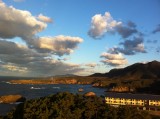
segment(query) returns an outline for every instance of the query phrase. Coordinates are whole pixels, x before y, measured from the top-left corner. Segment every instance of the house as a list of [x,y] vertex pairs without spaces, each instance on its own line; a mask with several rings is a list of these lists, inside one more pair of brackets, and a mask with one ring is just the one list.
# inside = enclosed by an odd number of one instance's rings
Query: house
[[126,105],[130,106],[135,107],[138,109],[147,110],[160,110],[160,95],[156,95],[144,94],[139,94],[123,93],[107,92],[106,91],[105,101],[107,104],[117,107],[121,105]]

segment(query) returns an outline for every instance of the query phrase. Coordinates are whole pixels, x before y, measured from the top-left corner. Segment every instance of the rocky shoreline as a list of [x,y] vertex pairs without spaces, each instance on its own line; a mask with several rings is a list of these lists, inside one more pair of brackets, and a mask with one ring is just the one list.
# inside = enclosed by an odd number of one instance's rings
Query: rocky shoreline
[[11,103],[22,102],[26,101],[26,98],[21,95],[3,95],[5,96],[0,96],[0,103],[5,103],[6,104]]
[[9,83],[14,84],[74,84],[87,85],[89,84],[93,86],[94,87],[103,87],[105,86],[101,83],[96,81],[99,80],[97,81],[102,80],[104,80],[104,78],[100,78],[86,77],[80,77],[82,78],[76,77],[64,77],[66,78],[62,77],[64,78],[55,78],[39,79],[26,79],[14,80],[10,80]]

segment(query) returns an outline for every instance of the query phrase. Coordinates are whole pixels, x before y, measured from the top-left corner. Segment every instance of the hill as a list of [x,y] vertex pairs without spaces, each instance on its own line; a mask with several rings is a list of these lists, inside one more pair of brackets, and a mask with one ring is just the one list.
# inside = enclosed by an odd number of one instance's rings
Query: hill
[[103,102],[104,98],[99,97],[95,96],[91,97],[87,97],[82,95],[76,94],[78,95],[74,95],[70,93],[65,92],[63,93],[59,93],[45,97],[41,97],[43,98],[29,100],[17,106],[14,110],[10,112],[5,116],[4,117],[0,116],[1,119],[151,119],[152,117],[148,112],[144,111],[139,111],[135,108],[125,106],[121,106],[116,108],[108,105]]
[[107,73],[102,74],[100,73],[96,73],[89,76],[91,77],[107,77],[113,79],[125,79],[129,80],[129,79],[133,80],[142,79],[160,79],[160,72],[159,74],[160,68],[160,62],[156,61],[151,61],[153,62],[149,62],[145,64],[141,63],[137,63],[121,69],[113,69],[111,70]]

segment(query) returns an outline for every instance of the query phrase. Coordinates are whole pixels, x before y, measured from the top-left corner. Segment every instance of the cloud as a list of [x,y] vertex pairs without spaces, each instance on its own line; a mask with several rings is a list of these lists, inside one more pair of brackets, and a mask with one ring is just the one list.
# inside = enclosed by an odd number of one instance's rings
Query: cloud
[[24,64],[28,64],[28,63],[40,60],[43,60],[45,56],[46,57],[48,56],[48,54],[37,53],[35,50],[29,49],[26,46],[18,44],[15,43],[10,41],[0,40],[0,60],[4,62],[11,63],[20,64],[20,65]]
[[160,51],[160,47],[158,46],[156,49],[156,53],[158,53],[159,55]]
[[39,32],[43,31],[47,26],[47,24],[38,20],[33,16],[32,15],[29,11],[20,10],[15,8],[11,6],[6,6],[5,3],[1,2],[0,3],[0,27],[0,37],[3,38],[10,38],[19,37],[26,41]]
[[125,40],[125,41],[120,43],[121,46],[122,44],[123,48],[117,48],[118,51],[126,55],[133,55],[137,53],[144,53],[148,52],[146,51],[144,46],[143,39],[142,37],[134,37],[133,40]]
[[48,23],[52,23],[54,21],[52,19],[48,17],[43,15],[44,14],[39,14],[37,18],[41,21]]
[[79,43],[83,42],[83,39],[82,39],[78,37],[74,37],[68,36],[58,35],[60,36],[50,37],[40,37],[37,44],[40,46],[37,46],[37,49],[41,52],[49,52],[56,55],[61,56],[65,54],[67,55],[72,53],[73,51],[74,53],[74,49],[76,49]]
[[[67,55],[73,52],[83,40],[83,39],[77,37],[65,36],[61,35],[53,37],[41,37],[37,36],[38,33],[44,30],[47,26],[47,24],[43,22],[49,22],[48,19],[43,19],[49,17],[43,16],[41,13],[41,17],[42,18],[38,19],[32,15],[29,11],[20,10],[15,8],[11,6],[6,6],[1,0],[0,2],[0,37],[0,75],[10,75],[33,76],[45,76],[52,75],[69,74],[76,73],[80,72],[84,70],[79,64],[75,64],[67,63],[57,59],[57,56]],[[18,44],[11,40],[16,37],[19,37],[26,42],[26,45]],[[10,38],[10,41],[5,40]]]
[[12,0],[15,2],[24,2],[26,0]]
[[14,74],[21,76],[47,76],[51,75],[70,74],[77,73],[84,70],[79,64],[67,63],[57,60],[56,58],[51,55],[47,53],[39,53],[35,50],[34,49],[30,49],[27,47],[23,45],[18,44],[10,41],[0,40],[0,71],[4,71],[3,72],[1,75],[5,75],[3,73],[6,72],[10,73],[6,75],[16,75]]
[[65,36],[61,35],[53,37],[40,37],[36,34],[44,30],[47,26],[47,24],[43,22],[50,22],[52,21],[51,18],[45,16],[41,14],[37,17],[39,18],[37,19],[28,11],[20,10],[15,8],[11,6],[9,7],[4,4],[6,3],[0,2],[0,27],[0,38],[7,39],[11,39],[15,37],[19,37],[23,39],[27,44],[29,48],[35,49],[40,52],[47,53],[51,53],[56,55],[61,56],[65,54],[67,55],[71,53],[77,48],[78,44],[82,42],[84,40],[78,37]]
[[136,28],[136,24],[134,22],[130,21],[128,21],[127,24],[128,27],[132,28]]
[[154,34],[158,32],[160,32],[160,24],[151,32]]
[[141,32],[139,32],[136,28],[136,24],[134,22],[130,21],[129,21],[126,23],[119,22],[113,19],[110,13],[108,12],[107,11],[104,15],[100,14],[96,14],[96,15],[92,17],[90,30],[88,31],[88,35],[93,38],[95,39],[99,39],[103,37],[107,32],[110,33],[114,34],[117,33],[123,38],[127,38],[133,35],[134,34],[141,34]]
[[[15,73],[18,73],[15,75],[22,76],[51,76],[65,74],[72,74],[80,72],[84,70],[84,68],[82,68],[78,65],[73,65],[69,63],[66,63],[55,60],[51,60],[43,59],[43,60],[31,62],[26,65],[27,64],[23,64],[19,65],[21,64],[9,63],[3,63],[3,65],[1,64],[0,70],[8,72],[10,72],[10,76],[11,75]],[[3,74],[1,74],[0,72],[1,75],[5,75]]]
[[38,61],[31,63],[28,65],[27,66],[29,70],[30,68],[29,73],[31,75],[35,75],[35,74],[43,76],[55,75],[68,74],[73,74],[81,71],[85,69],[81,68],[78,64],[67,63],[55,60],[47,59],[44,60]]
[[95,63],[87,63],[89,64],[85,64],[85,66],[93,68],[97,66],[97,64]]
[[132,35],[136,33],[138,33],[138,32],[135,27],[137,26],[132,22],[130,20],[127,24],[127,25],[122,24],[117,26],[115,29],[115,33],[116,31],[120,36],[121,34],[122,38],[127,38]]
[[133,40],[125,40],[125,41],[120,43],[120,45],[123,47],[114,47],[109,49],[109,52],[114,53],[123,53],[125,55],[135,55],[137,53],[147,53],[147,50],[146,52],[145,47],[143,42],[143,40],[144,42],[143,37],[134,37]]
[[114,53],[113,53],[106,52],[102,53],[100,57],[105,59],[101,60],[101,62],[103,62],[105,64],[112,66],[117,66],[126,65],[128,61],[125,59],[121,53],[116,53],[118,54]]
[[100,14],[96,14],[96,15],[92,17],[90,30],[88,31],[88,35],[95,39],[101,38],[101,37],[105,35],[105,33],[113,30],[113,29],[121,24],[121,22],[118,22],[113,19],[109,12],[106,12],[104,15]]
[[157,40],[147,40],[147,43],[151,43],[155,44],[159,41]]
[[69,58],[58,58],[58,61],[65,61],[69,60]]
[[7,70],[13,71],[16,72],[14,71],[19,72],[27,72],[27,68],[25,67],[19,67],[11,63],[9,63],[5,65],[1,65],[1,67]]

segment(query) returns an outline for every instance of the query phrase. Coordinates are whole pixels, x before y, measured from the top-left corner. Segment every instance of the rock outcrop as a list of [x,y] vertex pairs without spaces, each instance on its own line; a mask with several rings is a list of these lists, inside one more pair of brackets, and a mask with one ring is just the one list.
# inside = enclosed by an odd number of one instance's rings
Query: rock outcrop
[[90,97],[95,96],[97,95],[93,92],[88,92],[83,95],[86,97]]
[[79,92],[83,92],[85,90],[83,88],[79,88],[78,90]]
[[99,82],[97,83],[93,83],[92,86],[95,87],[103,87],[103,84]]
[[130,87],[122,86],[117,86],[112,88],[108,91],[117,92],[133,92],[133,89],[128,88]]
[[5,96],[0,96],[0,103],[12,103],[19,102],[23,102],[27,99],[26,98],[20,95],[3,95]]

